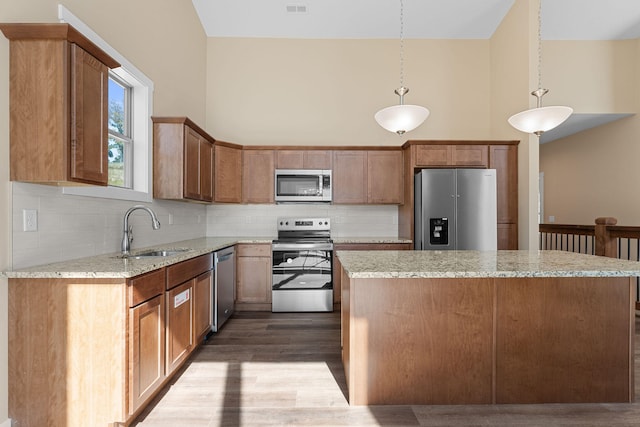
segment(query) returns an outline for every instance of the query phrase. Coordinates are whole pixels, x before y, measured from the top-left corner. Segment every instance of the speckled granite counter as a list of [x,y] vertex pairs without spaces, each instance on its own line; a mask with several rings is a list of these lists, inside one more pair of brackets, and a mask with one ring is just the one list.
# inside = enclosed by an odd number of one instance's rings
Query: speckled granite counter
[[559,251],[497,251],[491,252],[469,251],[338,251],[337,256],[350,278],[470,278],[525,277],[617,277],[640,276],[640,262],[630,261]]
[[[198,239],[188,240],[153,246],[153,248],[171,249],[180,248],[188,248],[189,250],[172,256],[164,257],[150,257],[138,259],[133,258],[125,259],[121,258],[118,253],[105,254],[67,261],[2,272],[2,276],[10,278],[129,278],[204,254],[209,253],[239,243],[271,243],[272,239],[265,237],[223,237],[219,238],[207,237]],[[137,248],[131,251],[133,255],[145,250],[145,248]]]
[[337,237],[333,238],[334,244],[411,244],[413,240],[394,237],[375,236],[377,237]]

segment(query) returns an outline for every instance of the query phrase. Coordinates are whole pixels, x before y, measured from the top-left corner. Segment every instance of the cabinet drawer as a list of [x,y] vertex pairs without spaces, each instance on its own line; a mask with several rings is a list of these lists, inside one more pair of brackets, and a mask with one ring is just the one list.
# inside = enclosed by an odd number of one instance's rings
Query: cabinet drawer
[[264,257],[271,257],[271,244],[241,244],[237,246],[237,256],[241,256]]
[[160,294],[164,291],[165,281],[165,269],[162,268],[128,280],[128,301],[129,307],[133,307],[154,297]]
[[452,155],[452,164],[458,166],[473,166],[488,167],[488,146],[484,145],[466,145],[464,146],[455,146]]
[[213,268],[213,255],[210,253],[181,262],[167,267],[166,280],[166,290],[170,289],[177,285],[195,277]]
[[449,145],[421,145],[415,147],[416,166],[447,166],[452,164],[452,147]]

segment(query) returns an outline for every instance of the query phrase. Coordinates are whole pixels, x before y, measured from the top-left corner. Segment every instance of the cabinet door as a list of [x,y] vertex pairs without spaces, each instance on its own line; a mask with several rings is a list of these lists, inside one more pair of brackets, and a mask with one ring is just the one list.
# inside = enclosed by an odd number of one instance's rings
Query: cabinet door
[[161,294],[133,308],[130,308],[129,324],[129,408],[128,413],[133,414],[158,388],[165,377],[165,334],[164,325],[165,305],[164,294]]
[[497,223],[497,250],[518,250],[518,235],[517,224],[513,223]]
[[452,165],[465,167],[466,166],[487,168],[488,164],[488,146],[484,145],[454,145],[452,148]]
[[368,194],[367,200],[369,204],[402,204],[404,199],[403,184],[403,156],[402,151],[368,151],[367,158]]
[[490,146],[489,167],[496,170],[497,197],[498,249],[518,249],[518,199],[517,152],[517,146],[500,145]]
[[214,157],[215,161],[214,172],[214,201],[224,203],[242,203],[242,149],[234,148],[215,144],[214,149],[215,153]]
[[203,139],[200,142],[200,184],[201,200],[209,202],[213,201],[213,169],[214,155],[213,144]]
[[276,168],[281,169],[300,169],[304,168],[304,150],[277,150],[276,153]]
[[274,203],[274,152],[271,150],[245,150],[243,154],[243,170],[242,174],[243,178],[243,202],[248,203]]
[[333,185],[333,203],[340,204],[363,204],[367,202],[367,151],[357,151],[335,150],[333,157],[333,171],[332,175]]
[[71,102],[71,120],[70,165],[71,179],[102,185],[107,185],[108,179],[108,165],[107,161],[108,145],[107,123],[108,119],[108,67],[91,55],[75,44],[71,44],[72,67]]
[[190,280],[166,292],[167,301],[166,320],[166,341],[167,345],[166,358],[166,372],[168,376],[184,362],[193,348],[193,334],[192,330],[193,308],[193,281]]
[[239,303],[270,303],[271,301],[271,251],[270,245],[238,245],[237,258],[237,282],[236,301]]
[[517,146],[511,146],[503,145],[501,146],[491,146],[489,167],[496,170],[497,192],[497,219],[498,223],[517,223],[518,208],[517,191],[518,186],[517,165]]
[[415,150],[416,166],[420,167],[423,166],[450,166],[452,163],[452,146],[448,145],[416,145]]
[[192,199],[199,200],[201,199],[200,178],[201,171],[200,170],[200,136],[194,131],[188,127],[185,126],[184,157],[184,197]]
[[194,342],[198,342],[204,338],[211,329],[212,321],[212,274],[210,271],[200,275],[194,279],[194,297]]
[[304,150],[304,156],[303,167],[306,169],[311,169],[332,170],[332,150]]

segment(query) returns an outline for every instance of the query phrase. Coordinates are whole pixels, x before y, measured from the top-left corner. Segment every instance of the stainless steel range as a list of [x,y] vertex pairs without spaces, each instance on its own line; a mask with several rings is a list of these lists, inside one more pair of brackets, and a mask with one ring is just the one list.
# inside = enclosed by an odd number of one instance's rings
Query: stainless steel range
[[272,248],[273,253],[272,262],[272,312],[328,312],[333,311],[333,282],[332,278],[333,262],[333,243],[330,237],[330,218],[279,218],[277,226],[278,232],[278,239],[273,241]]

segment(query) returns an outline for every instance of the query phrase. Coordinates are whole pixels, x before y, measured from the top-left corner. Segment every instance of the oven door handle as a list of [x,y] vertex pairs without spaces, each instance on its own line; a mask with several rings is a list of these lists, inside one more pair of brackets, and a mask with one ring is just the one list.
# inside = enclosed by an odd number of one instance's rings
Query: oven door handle
[[297,250],[333,250],[333,243],[274,243],[272,245],[272,251]]

